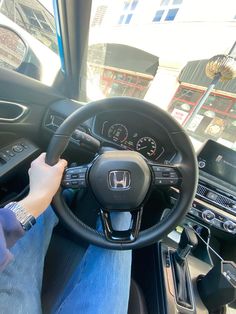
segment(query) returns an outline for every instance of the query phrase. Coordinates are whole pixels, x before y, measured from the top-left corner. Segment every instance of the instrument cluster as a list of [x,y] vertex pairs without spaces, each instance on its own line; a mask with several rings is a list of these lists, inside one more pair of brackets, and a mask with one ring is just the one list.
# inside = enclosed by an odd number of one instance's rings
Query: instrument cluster
[[[107,142],[115,144],[115,145],[127,150],[133,150],[138,152],[148,159],[155,161],[169,163],[176,153],[172,150],[170,148],[164,137],[163,131],[152,121],[144,121],[144,118],[138,115],[133,115],[132,117],[128,114],[117,112],[112,115],[109,113],[97,116],[94,123],[93,132],[98,136]],[[113,118],[115,114],[116,118]],[[156,135],[156,134],[158,134],[158,139]]]

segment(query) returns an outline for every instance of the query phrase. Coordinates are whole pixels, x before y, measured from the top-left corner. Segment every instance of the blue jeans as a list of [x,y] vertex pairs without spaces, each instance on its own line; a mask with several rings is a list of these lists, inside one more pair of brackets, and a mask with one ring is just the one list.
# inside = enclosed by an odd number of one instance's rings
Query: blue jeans
[[[90,245],[72,277],[68,283],[55,308],[54,313],[106,314],[123,314],[127,313],[128,305],[131,271],[131,251],[117,251],[104,249]],[[54,227],[57,222],[57,218],[51,208],[49,207],[44,214],[39,217],[36,224],[23,238],[19,240],[11,250],[15,258],[0,275],[0,313],[8,314],[35,314],[42,313],[41,304],[41,291],[44,260]],[[113,217],[114,227],[119,230],[129,228],[130,218],[123,213],[118,213]]]

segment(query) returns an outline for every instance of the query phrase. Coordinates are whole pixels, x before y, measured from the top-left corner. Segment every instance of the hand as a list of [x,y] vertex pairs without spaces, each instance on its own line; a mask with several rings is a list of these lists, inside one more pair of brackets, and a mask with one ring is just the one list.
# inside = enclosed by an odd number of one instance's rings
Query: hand
[[40,156],[31,163],[31,168],[29,169],[30,189],[29,195],[23,200],[19,203],[26,209],[35,217],[39,216],[50,204],[53,197],[59,188],[62,177],[64,170],[67,165],[67,161],[61,158],[58,163],[54,166],[50,166],[45,163],[45,158],[46,154],[42,153]]

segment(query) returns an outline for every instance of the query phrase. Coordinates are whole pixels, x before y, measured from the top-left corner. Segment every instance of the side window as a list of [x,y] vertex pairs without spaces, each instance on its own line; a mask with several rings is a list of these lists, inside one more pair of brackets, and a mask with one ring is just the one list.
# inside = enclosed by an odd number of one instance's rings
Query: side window
[[[60,61],[58,55],[58,51],[56,30],[52,8],[50,13],[42,4],[41,1],[35,0],[0,0],[0,7],[0,67],[11,69],[38,80],[47,85],[52,85],[55,78],[60,67]],[[45,2],[49,9],[51,1]]]
[[[56,31],[54,19],[53,15],[42,5],[40,1],[36,0],[30,0],[32,1],[24,0],[2,0],[0,7],[0,13],[4,15],[9,19],[26,31],[31,35],[53,51],[57,54],[57,44]],[[1,16],[0,21],[1,23]]]

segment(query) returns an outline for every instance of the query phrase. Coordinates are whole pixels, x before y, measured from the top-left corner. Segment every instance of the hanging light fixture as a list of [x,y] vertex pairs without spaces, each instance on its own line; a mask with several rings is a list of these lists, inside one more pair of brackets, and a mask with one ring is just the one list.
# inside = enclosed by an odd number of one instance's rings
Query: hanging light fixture
[[191,115],[185,120],[184,126],[187,130],[191,122],[199,111],[214,88],[216,84],[220,81],[225,82],[223,81],[228,81],[236,77],[236,59],[231,56],[236,46],[236,40],[235,42],[227,55],[217,55],[211,58],[207,63],[205,70],[206,75],[210,78],[212,79],[212,81],[205,92],[200,99],[193,110]]
[[213,80],[218,73],[220,76],[220,81],[225,81],[230,80],[236,77],[236,61],[232,56],[228,55],[217,55],[213,57],[207,62],[207,64],[205,70],[206,75]]

